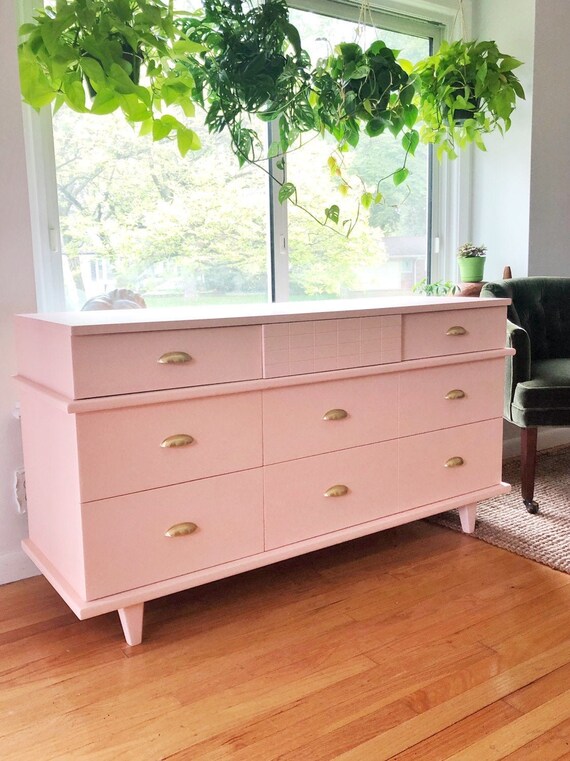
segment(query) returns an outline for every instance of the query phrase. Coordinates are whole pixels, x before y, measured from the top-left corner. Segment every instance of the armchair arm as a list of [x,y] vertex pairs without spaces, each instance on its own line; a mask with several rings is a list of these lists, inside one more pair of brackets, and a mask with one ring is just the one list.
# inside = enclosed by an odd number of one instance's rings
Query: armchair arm
[[511,405],[513,400],[515,389],[518,383],[531,379],[531,352],[529,335],[525,329],[507,319],[507,347],[515,349],[516,354],[506,358],[505,394],[504,401],[504,414],[507,419],[512,420],[511,411]]

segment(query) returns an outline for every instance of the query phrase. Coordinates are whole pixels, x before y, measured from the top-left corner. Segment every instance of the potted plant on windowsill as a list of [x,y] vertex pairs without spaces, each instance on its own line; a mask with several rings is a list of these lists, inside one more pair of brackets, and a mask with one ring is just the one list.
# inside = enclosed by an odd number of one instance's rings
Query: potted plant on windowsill
[[484,269],[486,258],[486,246],[477,246],[471,243],[465,243],[458,249],[457,256],[460,273],[460,278],[463,283],[480,283],[483,279]]
[[452,43],[443,42],[437,53],[419,62],[414,68],[418,83],[418,95],[419,119],[422,123],[421,138],[423,142],[435,144],[439,159],[446,153],[451,159],[456,157],[456,147],[463,148],[473,142],[479,149],[485,150],[483,136],[497,129],[504,134],[511,126],[511,115],[515,107],[517,98],[525,99],[524,90],[514,71],[523,64],[514,57],[501,53],[494,41],[466,41],[460,40]]

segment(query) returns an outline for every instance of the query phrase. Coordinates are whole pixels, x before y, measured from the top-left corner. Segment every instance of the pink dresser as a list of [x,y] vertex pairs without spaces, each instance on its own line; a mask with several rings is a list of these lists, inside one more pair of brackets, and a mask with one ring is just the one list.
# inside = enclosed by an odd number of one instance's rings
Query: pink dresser
[[501,479],[503,371],[507,300],[454,298],[368,300],[322,304],[263,305],[258,308],[112,311],[17,316],[16,325],[29,522],[25,551],[81,619],[118,609],[127,643],[141,642],[144,601],[457,507],[465,531],[473,531],[477,501],[508,491]]

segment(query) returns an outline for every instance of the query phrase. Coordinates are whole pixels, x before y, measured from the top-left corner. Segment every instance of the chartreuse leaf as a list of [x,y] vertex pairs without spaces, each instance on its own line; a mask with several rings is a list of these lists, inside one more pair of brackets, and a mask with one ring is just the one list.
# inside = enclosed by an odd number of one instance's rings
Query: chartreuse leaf
[[101,89],[95,96],[92,102],[91,113],[99,115],[103,115],[108,114],[116,110],[120,105],[119,99],[116,96],[112,90]]
[[201,142],[196,132],[189,128],[181,124],[179,124],[177,131],[177,140],[178,150],[183,158],[190,151],[200,150],[201,146]]
[[369,209],[370,208],[372,204],[374,199],[373,194],[369,192],[366,192],[361,195],[361,199],[360,200],[362,205],[365,209]]
[[405,167],[403,167],[396,171],[393,176],[393,181],[395,186],[402,184],[407,178],[409,174],[409,170]]

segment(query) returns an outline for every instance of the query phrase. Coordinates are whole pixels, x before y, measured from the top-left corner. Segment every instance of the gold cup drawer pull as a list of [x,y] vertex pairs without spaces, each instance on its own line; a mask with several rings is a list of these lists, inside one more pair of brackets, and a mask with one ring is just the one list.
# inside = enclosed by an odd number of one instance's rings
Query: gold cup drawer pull
[[188,446],[194,442],[194,438],[187,434],[176,434],[168,437],[163,440],[160,445],[163,448],[168,448],[183,447]]
[[188,353],[181,351],[174,351],[165,353],[156,361],[160,364],[182,364],[190,362],[193,358]]
[[466,335],[467,331],[464,327],[460,326],[452,326],[447,330],[446,335],[449,336],[459,336]]
[[342,484],[338,484],[332,486],[325,491],[324,494],[325,497],[341,497],[346,495],[349,490],[347,486]]
[[328,421],[336,421],[344,419],[348,417],[348,412],[343,409],[335,409],[328,410],[323,416],[323,420]]
[[466,463],[465,462],[463,458],[459,456],[455,456],[457,457],[452,457],[448,459],[445,463],[445,467],[448,468],[453,468],[462,466]]
[[197,524],[190,522],[183,522],[181,523],[175,524],[168,529],[165,533],[165,536],[171,538],[189,535],[195,532],[198,528]]
[[445,400],[455,400],[462,399],[466,397],[466,395],[464,391],[460,389],[451,389],[445,396]]

